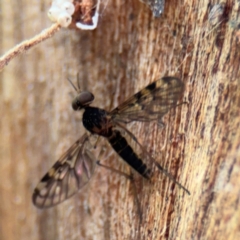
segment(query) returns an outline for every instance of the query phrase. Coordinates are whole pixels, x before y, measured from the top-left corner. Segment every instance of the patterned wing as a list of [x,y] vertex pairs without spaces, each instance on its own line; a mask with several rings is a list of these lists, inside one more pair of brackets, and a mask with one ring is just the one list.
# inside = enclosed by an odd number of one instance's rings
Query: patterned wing
[[88,150],[89,138],[86,133],[81,138],[72,145],[68,150],[53,166],[45,175],[41,180],[35,189],[32,198],[34,205],[39,208],[44,208],[51,207],[55,205],[60,203],[73,195],[82,187],[87,183],[93,174],[95,168],[96,162],[95,158],[92,153]]
[[119,122],[128,123],[132,121],[146,121],[159,120],[172,108],[176,106],[179,98],[183,92],[184,88],[184,84],[180,79],[173,77],[164,77],[152,83],[137,93],[121,104],[116,108],[110,112],[110,114],[113,120]]

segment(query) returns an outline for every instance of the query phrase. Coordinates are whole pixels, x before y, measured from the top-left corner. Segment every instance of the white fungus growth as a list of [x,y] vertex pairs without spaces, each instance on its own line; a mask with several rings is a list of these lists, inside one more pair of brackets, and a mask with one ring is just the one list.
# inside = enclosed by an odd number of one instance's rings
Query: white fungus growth
[[62,4],[66,3],[67,2],[73,3],[74,0],[55,0],[52,2],[52,6],[56,6],[61,8]]
[[[73,15],[75,11],[74,0],[53,0],[50,8],[48,12],[48,16],[49,18],[52,22],[56,22],[62,27],[68,27],[72,22],[72,15]],[[96,28],[98,23],[99,14],[98,9],[99,11],[100,0],[97,0],[97,5],[95,13],[93,17],[92,18],[92,25],[86,24],[79,22],[76,23],[76,27],[80,29],[87,30],[92,30]]]
[[58,17],[58,21],[57,21],[59,24],[60,25],[63,27],[68,27],[71,23],[72,19],[71,15],[66,12],[62,12]]
[[52,3],[52,5],[48,12],[48,16],[51,21],[56,22],[63,27],[68,27],[71,23],[72,19],[71,15],[72,16],[75,10],[75,8],[73,4],[73,0],[54,0]]
[[55,6],[53,6],[49,9],[48,14],[48,16],[51,21],[55,22],[59,21],[58,20],[59,15],[62,13],[62,10],[59,8]]
[[64,2],[61,6],[61,9],[66,11],[68,14],[72,15],[74,13],[75,9],[74,5],[72,3],[68,2]]

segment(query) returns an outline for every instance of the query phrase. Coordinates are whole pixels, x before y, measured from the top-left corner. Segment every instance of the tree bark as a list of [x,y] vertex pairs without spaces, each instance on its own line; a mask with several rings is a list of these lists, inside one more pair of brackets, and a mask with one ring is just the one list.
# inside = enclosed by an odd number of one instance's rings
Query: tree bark
[[[191,1],[185,2],[173,0],[166,1],[164,13],[158,18],[154,18],[150,10],[138,0],[126,1],[102,1],[101,14],[97,30],[91,31],[60,30],[52,39],[42,43],[11,62],[1,73],[0,102],[1,115],[0,206],[0,239],[73,239],[225,239],[240,239],[240,132],[239,128],[240,116],[240,72],[240,46],[237,30],[233,28],[233,21],[237,22],[240,9],[239,1],[228,1],[217,27],[213,27],[208,20],[210,5],[207,1]],[[44,210],[35,209],[31,201],[31,195],[35,186],[52,165],[85,131],[81,122],[81,114],[71,109],[71,93],[75,93],[67,81],[68,77],[74,82],[78,73],[82,89],[91,91],[95,96],[94,106],[109,109],[112,98],[114,107],[154,80],[167,75],[178,76],[185,84],[185,91],[182,100],[187,102],[170,111],[163,120],[166,127],[162,128],[155,124],[136,124],[131,128],[159,163],[170,171],[191,193],[190,197],[163,175],[155,178],[151,183],[136,176],[136,184],[143,218],[140,220],[133,191],[133,184],[123,177],[106,169],[98,168],[88,185],[73,197],[56,207]],[[0,48],[2,53],[21,41],[31,37],[50,25],[47,15],[49,1],[2,1],[1,30]],[[110,151],[103,160],[105,164],[128,172],[128,167],[122,163],[114,152]]]

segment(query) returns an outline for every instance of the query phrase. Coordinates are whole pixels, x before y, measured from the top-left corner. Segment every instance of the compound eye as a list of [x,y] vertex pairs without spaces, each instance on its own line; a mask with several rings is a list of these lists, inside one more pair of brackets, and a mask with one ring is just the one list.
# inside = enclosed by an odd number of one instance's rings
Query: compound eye
[[94,99],[94,95],[91,93],[87,91],[84,91],[80,93],[77,97],[78,101],[83,105],[89,105]]
[[81,109],[90,104],[91,104],[91,103],[94,99],[94,95],[91,93],[87,91],[86,91],[79,93],[79,95],[73,100],[72,104],[72,108],[76,111]]

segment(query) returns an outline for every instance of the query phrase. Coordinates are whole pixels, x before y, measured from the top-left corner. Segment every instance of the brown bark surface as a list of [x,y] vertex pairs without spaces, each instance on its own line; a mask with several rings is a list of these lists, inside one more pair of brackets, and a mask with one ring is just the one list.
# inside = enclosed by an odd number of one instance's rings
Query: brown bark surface
[[[115,0],[103,2],[98,28],[93,31],[78,31],[62,29],[51,39],[42,43],[14,60],[0,73],[0,108],[1,112],[0,139],[0,240],[23,239],[45,240],[76,239],[175,239],[219,239],[240,239],[240,132],[239,128],[240,116],[240,44],[237,38],[237,31],[229,21],[239,21],[240,3],[232,0],[228,1],[224,9],[222,22],[214,29],[208,21],[208,15],[211,4],[207,1],[183,1],[172,0],[166,1],[164,14],[156,20],[149,9],[138,0],[126,1]],[[66,150],[85,132],[81,123],[81,113],[72,111],[70,91],[74,93],[66,78],[75,80],[78,72],[83,89],[87,89],[95,95],[94,106],[108,109],[112,98],[114,107],[152,81],[163,76],[172,75],[181,78],[186,87],[182,101],[189,101],[169,112],[163,120],[166,127],[162,128],[155,124],[135,124],[133,130],[159,163],[170,171],[191,192],[191,196],[187,195],[172,182],[162,175],[150,183],[136,176],[136,181],[143,217],[140,223],[132,185],[127,179],[105,169],[98,168],[88,185],[73,197],[56,207],[44,210],[37,210],[30,200],[34,188],[40,179],[60,156]],[[0,30],[1,34],[0,44],[1,54],[22,40],[32,37],[51,24],[46,15],[51,1],[1,0]],[[105,164],[128,172],[128,167],[121,162],[116,154],[111,151],[104,160]]]

